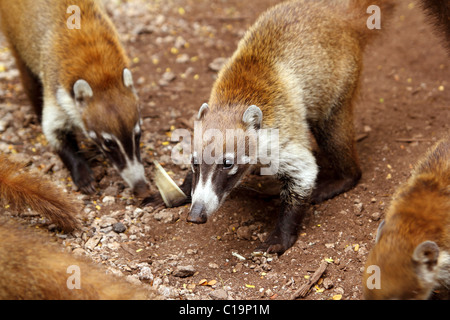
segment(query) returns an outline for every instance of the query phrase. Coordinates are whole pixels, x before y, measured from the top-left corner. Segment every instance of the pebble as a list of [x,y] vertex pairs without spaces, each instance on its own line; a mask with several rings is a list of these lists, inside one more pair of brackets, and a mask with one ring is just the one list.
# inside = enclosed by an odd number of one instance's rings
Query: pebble
[[228,298],[228,292],[223,289],[216,289],[209,293],[209,297],[214,300],[227,300]]
[[372,212],[371,219],[374,221],[378,221],[381,217],[382,213],[380,212],[374,212],[373,214]]
[[252,233],[251,229],[247,226],[243,226],[238,228],[236,233],[238,238],[238,239],[247,240],[252,240]]
[[114,224],[112,230],[117,233],[122,233],[126,231],[126,229],[125,225],[121,222],[118,222]]
[[183,278],[193,276],[196,271],[193,265],[187,265],[185,266],[177,266],[173,272],[172,273],[173,276]]
[[101,235],[95,235],[89,239],[85,244],[85,248],[91,250],[92,250],[97,246],[100,241],[102,237]]

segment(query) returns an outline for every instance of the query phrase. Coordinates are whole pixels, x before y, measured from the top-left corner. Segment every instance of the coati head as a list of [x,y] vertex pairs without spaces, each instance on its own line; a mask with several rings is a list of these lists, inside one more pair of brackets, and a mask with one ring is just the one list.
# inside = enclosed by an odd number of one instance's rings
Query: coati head
[[138,196],[145,196],[148,190],[148,186],[140,154],[141,121],[138,104],[138,98],[134,88],[132,75],[129,69],[124,68],[120,82],[115,81],[107,90],[100,90],[96,92],[95,88],[86,81],[82,79],[77,80],[73,87],[73,95],[77,109],[81,111],[82,128],[85,133],[99,148],[106,157],[118,171],[122,177]]
[[386,228],[384,221],[379,225],[375,246],[369,254],[366,264],[363,279],[363,286],[364,298],[370,300],[383,300],[428,299],[432,292],[438,285],[439,274],[443,260],[450,258],[446,253],[441,251],[438,245],[433,241],[426,240],[415,244],[407,243],[398,236],[398,231]]
[[210,109],[207,104],[203,104],[198,113],[197,120],[194,130],[194,150],[191,156],[191,167],[193,172],[192,191],[191,189],[192,203],[188,217],[188,221],[196,223],[205,223],[208,217],[218,209],[226,197],[231,191],[242,179],[249,170],[252,164],[256,163],[256,153],[257,133],[262,123],[262,111],[254,105],[248,107],[242,115],[222,109]]

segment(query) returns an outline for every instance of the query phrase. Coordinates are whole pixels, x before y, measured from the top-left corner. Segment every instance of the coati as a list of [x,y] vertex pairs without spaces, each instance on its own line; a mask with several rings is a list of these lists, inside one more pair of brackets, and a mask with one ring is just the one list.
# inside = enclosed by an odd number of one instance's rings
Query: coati
[[[353,116],[353,106],[358,87],[362,64],[363,49],[369,41],[382,31],[367,28],[367,10],[370,5],[379,5],[383,22],[391,14],[394,6],[393,1],[306,1],[288,1],[277,5],[262,14],[239,42],[237,49],[221,70],[213,86],[209,101],[201,107],[198,113],[199,127],[205,133],[209,130],[215,138],[200,135],[196,142],[197,129],[194,128],[194,146],[192,154],[192,171],[186,179],[182,189],[191,191],[192,203],[187,220],[196,223],[204,223],[211,214],[217,210],[231,191],[241,180],[257,160],[277,164],[275,173],[282,185],[281,195],[282,205],[278,220],[274,230],[258,250],[276,253],[282,253],[293,245],[297,238],[298,227],[310,200],[318,203],[353,188],[361,176],[354,139]],[[319,169],[311,149],[310,130],[322,152],[333,166],[335,178],[316,182]],[[234,130],[235,135],[230,146],[221,145],[211,148],[212,144],[221,143],[217,136],[225,137],[227,131]],[[269,155],[257,154],[263,148],[275,144],[279,146],[278,151]],[[204,153],[209,153],[211,149],[215,149],[214,162],[204,162]],[[250,144],[257,142],[256,157],[250,155]],[[153,195],[142,204],[158,202]],[[245,151],[238,152],[236,146],[245,145]],[[279,134],[267,135],[268,130]]]
[[61,229],[66,232],[72,231],[80,226],[79,222],[76,217],[81,207],[78,206],[76,201],[70,194],[65,194],[43,175],[38,172],[27,169],[24,164],[15,161],[6,155],[0,153],[0,204],[7,205],[16,210],[23,210],[29,207],[50,220],[54,223]]
[[[137,195],[144,196],[148,190],[148,186],[140,156],[140,145],[141,128],[137,94],[134,87],[128,59],[120,43],[114,26],[104,10],[101,1],[89,0],[0,0],[0,21],[3,32],[8,40],[20,71],[23,85],[41,122],[44,134],[52,148],[56,151],[71,174],[74,183],[85,193],[95,192],[93,172],[80,152],[76,137],[76,130],[80,131],[95,143]],[[80,28],[69,28],[68,21],[73,12],[67,9],[75,7],[79,9]]]
[[59,247],[51,243],[50,237],[32,231],[20,224],[12,221],[0,221],[0,300],[102,300],[126,300],[163,299],[156,292],[127,282],[122,278],[106,274],[103,270],[87,260],[62,251]]
[[443,35],[445,39],[448,52],[450,52],[450,1],[434,0],[421,0],[420,2],[422,7],[429,17],[429,20],[435,25],[435,29]]
[[363,282],[364,295],[365,299],[425,299],[429,298],[433,290],[441,286],[446,290],[450,292],[450,136],[435,145],[416,166],[410,178],[397,192],[387,213],[386,218],[379,226],[376,238],[376,244],[369,254],[365,267]]

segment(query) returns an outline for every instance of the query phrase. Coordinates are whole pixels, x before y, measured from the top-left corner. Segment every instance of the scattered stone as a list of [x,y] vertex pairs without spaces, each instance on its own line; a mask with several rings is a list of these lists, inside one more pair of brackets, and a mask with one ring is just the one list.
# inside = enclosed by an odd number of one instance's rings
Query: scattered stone
[[220,71],[220,70],[228,59],[229,58],[222,57],[220,57],[215,59],[209,64],[209,68],[213,71]]
[[359,202],[355,204],[353,208],[353,211],[356,216],[360,216],[362,213],[364,209],[363,204],[364,203]]
[[95,235],[89,239],[85,244],[85,248],[91,250],[93,250],[98,244],[102,238],[102,236],[100,235]]
[[143,267],[138,274],[139,279],[142,280],[148,280],[152,281],[154,277],[152,272],[150,268],[151,267]]
[[228,292],[223,289],[216,289],[209,293],[209,297],[214,300],[227,300],[228,298]]
[[117,233],[122,233],[126,231],[126,229],[125,225],[121,222],[118,222],[113,225],[113,229],[112,230]]
[[252,233],[251,229],[247,226],[243,226],[238,228],[236,233],[238,238],[238,239],[247,240],[252,240]]
[[374,221],[378,221],[381,217],[382,213],[380,212],[375,212],[371,215],[371,219]]
[[183,278],[193,276],[196,270],[195,270],[194,266],[190,265],[185,265],[187,266],[177,266],[173,272],[172,273],[173,276]]
[[111,205],[115,203],[115,197],[113,196],[106,196],[102,199],[102,203],[106,205]]

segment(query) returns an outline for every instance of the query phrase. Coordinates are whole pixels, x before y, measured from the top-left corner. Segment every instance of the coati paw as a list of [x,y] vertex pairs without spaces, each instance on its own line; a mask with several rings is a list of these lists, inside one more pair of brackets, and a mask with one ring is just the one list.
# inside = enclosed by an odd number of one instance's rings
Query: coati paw
[[319,182],[316,187],[313,191],[311,197],[311,204],[318,204],[324,201],[332,198],[353,188],[357,184],[359,177],[355,178],[347,178],[335,180],[330,179]]
[[297,235],[287,235],[280,231],[275,231],[270,235],[268,239],[259,246],[254,252],[265,252],[273,254],[277,254],[281,255],[294,244],[297,239]]
[[94,194],[96,191],[94,182],[94,178],[92,170],[90,169],[88,165],[81,164],[76,167],[76,168],[77,169],[72,172],[72,180],[82,193],[87,194]]

